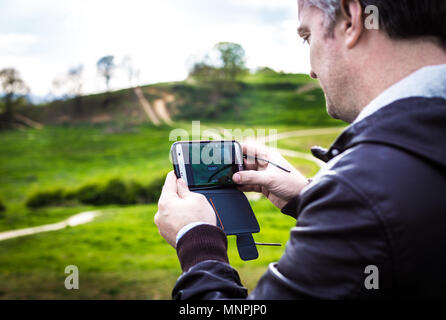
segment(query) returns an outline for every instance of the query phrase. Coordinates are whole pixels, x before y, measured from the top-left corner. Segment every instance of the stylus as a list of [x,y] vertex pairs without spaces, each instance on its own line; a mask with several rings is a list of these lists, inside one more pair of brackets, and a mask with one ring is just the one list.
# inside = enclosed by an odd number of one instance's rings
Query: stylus
[[255,242],[255,245],[266,246],[281,246],[281,244],[279,243],[263,243]]
[[243,156],[244,158],[248,158],[257,160],[264,161],[275,166],[280,169],[288,173],[291,173],[291,171],[287,169],[283,168],[283,167],[268,160],[260,158],[257,157],[244,154]]

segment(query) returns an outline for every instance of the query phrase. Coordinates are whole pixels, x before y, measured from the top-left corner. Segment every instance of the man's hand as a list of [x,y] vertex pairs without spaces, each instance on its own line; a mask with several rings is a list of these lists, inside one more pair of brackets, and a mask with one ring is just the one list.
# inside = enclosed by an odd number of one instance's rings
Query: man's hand
[[[257,146],[253,146],[242,144],[243,154],[249,155],[245,162],[245,171],[241,171],[234,174],[232,178],[234,182],[242,186],[237,187],[244,192],[252,191],[263,193],[274,205],[281,209],[293,198],[299,195],[300,191],[308,184],[308,180],[282,157],[279,152],[269,149]],[[271,164],[261,160],[253,160],[252,157],[256,157],[268,160],[285,168],[291,171],[290,174],[284,171]]]
[[216,216],[211,206],[207,200],[203,195],[197,193],[191,192],[183,179],[177,179],[173,171],[170,171],[166,178],[158,204],[158,211],[155,215],[154,220],[161,234],[169,244],[176,248],[176,237],[181,228],[192,222],[204,222],[212,225],[216,225]]

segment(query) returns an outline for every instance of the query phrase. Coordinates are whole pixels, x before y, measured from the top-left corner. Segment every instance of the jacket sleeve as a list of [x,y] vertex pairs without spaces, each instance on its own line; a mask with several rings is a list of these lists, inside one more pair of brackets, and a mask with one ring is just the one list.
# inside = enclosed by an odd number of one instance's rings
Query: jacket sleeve
[[177,244],[177,253],[182,269],[184,272],[177,281],[172,293],[173,299],[203,299],[207,300],[214,299],[228,299],[232,298],[243,299],[247,297],[247,291],[242,285],[239,277],[237,271],[230,266],[227,255],[227,239],[225,234],[220,228],[209,225],[200,225],[186,232]]
[[[380,283],[389,283],[391,263],[387,249],[386,233],[380,222],[373,206],[361,192],[340,177],[327,175],[322,177],[303,192],[288,208],[295,208],[298,221],[295,227],[291,230],[290,239],[287,244],[285,252],[278,263],[271,263],[257,286],[248,298],[253,299],[326,299],[375,297],[387,293],[386,288],[379,287],[383,290],[367,290],[364,284],[367,276],[365,272],[368,265],[378,266]],[[174,289],[174,297],[179,298],[191,297],[208,299],[217,298],[245,298],[237,272],[225,262],[213,260],[199,263],[181,276]]]

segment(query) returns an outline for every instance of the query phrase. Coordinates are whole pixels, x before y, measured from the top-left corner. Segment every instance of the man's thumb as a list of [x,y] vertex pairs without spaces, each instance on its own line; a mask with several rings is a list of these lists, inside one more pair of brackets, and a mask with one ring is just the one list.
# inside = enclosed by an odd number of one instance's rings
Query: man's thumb
[[189,195],[190,191],[186,183],[183,179],[178,179],[177,182],[177,192],[180,197],[183,198],[187,197]]
[[235,183],[242,185],[255,185],[268,186],[270,180],[264,171],[246,170],[248,171],[240,171],[234,174],[232,178]]

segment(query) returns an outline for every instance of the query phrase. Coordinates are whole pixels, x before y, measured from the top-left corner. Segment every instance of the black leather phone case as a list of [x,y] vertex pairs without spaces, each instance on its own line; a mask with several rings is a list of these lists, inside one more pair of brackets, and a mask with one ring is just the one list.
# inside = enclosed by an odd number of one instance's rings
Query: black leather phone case
[[237,246],[241,259],[245,261],[258,258],[258,252],[253,238],[251,233],[257,233],[261,230],[248,200],[242,192],[235,188],[222,188],[220,189],[192,189],[190,190],[204,195],[207,199],[213,208],[217,218],[217,226],[221,228],[227,235],[237,235]]
[[[216,215],[217,221],[217,226],[221,228],[227,235],[237,235],[237,246],[241,259],[245,261],[258,258],[258,252],[253,238],[251,233],[257,233],[261,230],[248,200],[245,195],[234,186],[227,187],[207,188],[190,188],[190,190],[204,195],[212,206]],[[171,152],[175,173],[178,179],[180,177],[175,152]]]
[[234,235],[246,233],[256,233],[260,231],[258,223],[250,205],[249,202],[244,194],[235,188],[224,188],[220,189],[193,189],[190,190],[202,194],[206,197],[212,206],[217,216],[217,225],[228,235]]
[[[198,187],[194,188],[190,187],[190,190],[204,195],[211,205],[214,210],[217,220],[217,226],[221,228],[227,235],[235,235],[237,238],[237,248],[241,259],[246,261],[257,259],[259,255],[252,234],[260,231],[259,225],[249,202],[244,193],[240,191],[234,186],[203,188]],[[178,178],[180,177],[176,152],[174,152],[175,142],[171,148],[171,153],[175,174]]]

